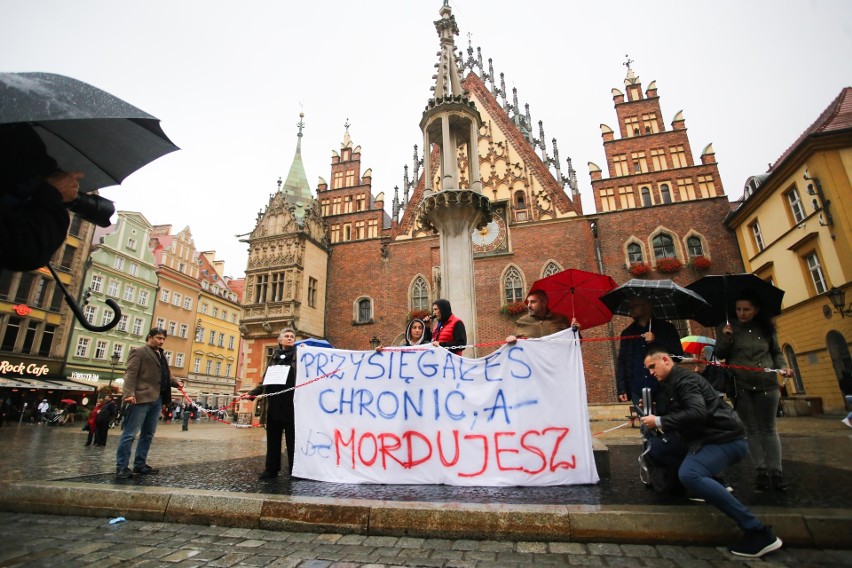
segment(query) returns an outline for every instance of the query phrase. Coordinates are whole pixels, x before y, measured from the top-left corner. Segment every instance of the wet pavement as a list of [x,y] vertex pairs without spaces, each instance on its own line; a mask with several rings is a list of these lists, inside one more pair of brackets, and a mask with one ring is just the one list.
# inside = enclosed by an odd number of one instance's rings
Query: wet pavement
[[[0,428],[0,444],[4,455],[13,455],[17,459],[0,461],[0,483],[18,480],[58,480],[98,484],[163,487],[309,497],[467,503],[618,505],[695,505],[681,496],[662,496],[646,489],[639,479],[637,458],[641,451],[638,429],[622,428],[598,437],[608,445],[611,474],[597,485],[541,487],[462,487],[431,485],[350,485],[291,479],[285,475],[271,481],[257,481],[257,473],[263,469],[264,431],[260,429],[238,428],[214,422],[202,422],[191,425],[188,432],[181,431],[180,424],[160,424],[148,461],[161,470],[157,476],[137,476],[129,480],[114,480],[114,459],[120,432],[111,431],[106,448],[84,447],[86,434],[77,428],[27,425]],[[852,431],[834,418],[779,418],[784,456],[783,462],[787,491],[754,491],[752,470],[747,460],[728,470],[726,478],[745,505],[811,508],[852,508]],[[593,422],[593,431],[599,432],[618,423]]]
[[[555,565],[709,567],[744,566],[744,562],[718,545],[734,541],[736,530],[709,507],[678,497],[662,497],[646,489],[638,478],[637,458],[642,449],[638,429],[621,428],[598,436],[609,446],[611,475],[598,485],[533,488],[488,488],[439,486],[347,485],[281,478],[274,481],[257,481],[265,450],[265,431],[201,422],[182,433],[180,424],[161,424],[148,458],[161,474],[118,481],[113,478],[118,431],[111,431],[106,448],[83,447],[87,435],[78,428],[12,424],[0,428],[0,503],[5,490],[27,485],[56,497],[55,507],[12,508],[0,513],[0,567],[72,566],[283,566],[305,568],[411,566],[460,567]],[[788,491],[755,493],[747,461],[729,470],[727,476],[740,500],[773,518],[786,543],[783,549],[748,564],[772,566],[852,566],[852,538],[845,529],[852,523],[852,432],[835,417],[779,418]],[[370,532],[410,503],[468,510],[459,522],[499,527],[508,519],[550,522],[566,519],[552,509],[557,505],[579,506],[568,513],[570,533],[544,525],[530,537],[509,537],[497,532],[459,533],[454,536]],[[218,513],[239,511],[241,504],[227,496],[260,496],[266,506],[295,510],[314,504],[331,516],[344,515],[358,502],[388,507],[387,517],[373,509],[364,533],[342,529],[346,523],[293,527],[266,513],[244,519],[252,525],[230,525]],[[167,499],[166,516],[156,512],[157,522],[128,510],[127,521],[109,525],[109,507],[81,513],[79,503],[109,503],[123,487],[139,498]],[[204,504],[208,494],[224,504],[202,519],[194,504]],[[621,423],[591,422],[593,432],[600,433]],[[77,504],[64,509],[65,495]],[[190,514],[180,517],[180,509],[188,506]]]

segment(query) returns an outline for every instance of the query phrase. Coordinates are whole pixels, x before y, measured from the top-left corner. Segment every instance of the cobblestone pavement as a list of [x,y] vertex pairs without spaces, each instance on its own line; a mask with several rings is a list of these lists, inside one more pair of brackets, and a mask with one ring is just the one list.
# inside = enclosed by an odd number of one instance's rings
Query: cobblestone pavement
[[[453,540],[305,533],[133,521],[110,525],[107,518],[52,516],[0,512],[0,568],[24,566],[234,566],[283,566],[321,568],[336,566],[524,566],[535,564],[608,566],[715,567],[755,565],[768,566],[852,566],[852,551],[785,548],[756,561],[743,561],[719,547],[585,543]],[[226,490],[288,494],[322,494],[341,490],[336,484],[281,481],[260,486],[254,477],[266,448],[262,429],[239,429],[215,423],[192,423],[189,432],[182,432],[179,424],[161,424],[149,456],[153,465],[163,468],[160,476],[151,476],[137,483],[198,482],[218,490],[216,479],[244,479],[239,483],[229,482]],[[106,448],[84,448],[85,435],[79,428],[26,425],[0,427],[0,492],[5,483],[23,480],[89,479],[106,484],[113,471],[118,432],[111,431]],[[795,480],[792,496],[774,496],[774,506],[797,508],[835,495],[829,506],[852,508],[852,464],[849,460],[852,432],[833,417],[814,418],[783,418],[778,421],[785,452],[785,469],[805,475]],[[621,475],[635,486],[633,472],[640,438],[636,429],[623,428],[600,436],[612,449],[630,458],[621,465],[614,461],[614,479]],[[538,503],[543,494],[507,488],[483,493],[486,499]],[[476,493],[455,492],[458,488],[435,487],[422,489],[448,499],[476,499]],[[392,500],[410,498],[409,488],[383,493],[388,486],[367,486],[365,491],[376,491]],[[599,432],[619,423],[592,422],[593,431]],[[603,500],[623,497],[626,493],[594,493]],[[654,495],[641,488],[630,492],[652,500]],[[747,486],[736,490],[748,494]],[[629,466],[631,473],[618,472]]]
[[516,567],[538,565],[630,566],[669,567],[740,567],[744,566],[834,568],[852,565],[852,551],[821,550],[785,548],[757,560],[744,561],[730,554],[723,547],[703,547],[628,545],[605,543],[519,542],[432,539],[305,533],[132,521],[110,525],[107,519],[0,513],[0,566],[10,568],[100,566],[145,567],[212,567],[255,566],[312,568],[370,566],[475,567]]

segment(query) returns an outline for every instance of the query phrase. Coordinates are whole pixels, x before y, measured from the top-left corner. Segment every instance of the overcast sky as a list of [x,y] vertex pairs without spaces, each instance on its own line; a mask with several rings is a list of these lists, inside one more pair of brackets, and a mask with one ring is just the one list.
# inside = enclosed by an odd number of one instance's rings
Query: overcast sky
[[[362,145],[362,166],[373,170],[373,193],[385,192],[389,209],[394,185],[402,184],[403,166],[412,162],[413,144],[423,145],[418,123],[430,93],[439,40],[433,24],[443,0],[319,0],[311,2],[150,0],[133,2],[114,0],[1,0],[0,71],[41,71],[67,75],[93,84],[160,118],[165,131],[182,150],[157,160],[102,194],[116,201],[117,209],[142,212],[152,224],[172,224],[176,232],[189,225],[199,250],[215,250],[231,276],[243,275],[248,247],[234,236],[251,231],[279,177],[286,177],[295,151],[298,113],[305,112],[302,157],[313,190],[320,176],[329,180],[331,150],[339,149],[348,117],[353,144]],[[645,88],[656,79],[666,126],[683,109],[695,160],[707,143],[713,143],[725,189],[731,200],[740,197],[747,176],[765,171],[845,86],[852,86],[852,2],[845,0],[768,0],[555,2],[551,0],[450,0],[460,31],[456,46],[467,49],[469,32],[497,73],[504,73],[508,91],[517,86],[520,104],[529,103],[534,125],[543,120],[547,142],[557,137],[562,165],[570,155],[577,171],[585,213],[595,212],[586,162],[593,161],[607,171],[599,126],[603,122],[618,130],[610,90],[623,87],[625,53]]]

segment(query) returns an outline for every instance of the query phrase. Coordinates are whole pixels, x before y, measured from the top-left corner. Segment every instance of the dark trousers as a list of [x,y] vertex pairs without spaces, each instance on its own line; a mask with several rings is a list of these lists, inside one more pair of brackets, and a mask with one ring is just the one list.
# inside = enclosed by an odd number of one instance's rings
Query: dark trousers
[[107,438],[109,427],[109,422],[104,422],[102,423],[97,423],[95,433],[94,442],[96,446],[105,446]]
[[265,469],[272,472],[277,472],[281,471],[282,433],[285,439],[289,472],[292,473],[295,450],[295,421],[292,397],[292,392],[281,396],[292,398],[284,403],[287,408],[282,420],[268,420],[266,427],[267,433],[267,452],[266,456]]

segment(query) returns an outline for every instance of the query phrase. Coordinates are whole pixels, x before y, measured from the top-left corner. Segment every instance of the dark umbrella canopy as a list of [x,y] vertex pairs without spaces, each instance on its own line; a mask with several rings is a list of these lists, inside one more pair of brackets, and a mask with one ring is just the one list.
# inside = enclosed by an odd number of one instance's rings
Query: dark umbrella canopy
[[709,304],[698,294],[693,291],[682,287],[667,279],[655,280],[632,279],[601,297],[601,299],[614,314],[629,315],[629,304],[631,299],[635,297],[647,298],[651,302],[654,317],[662,319],[689,319],[694,318],[696,313],[709,308]]
[[30,123],[47,148],[47,152],[64,171],[82,171],[86,176],[80,181],[81,191],[88,192],[99,188],[116,185],[132,173],[153,160],[178,149],[163,132],[158,119],[108,93],[81,81],[60,75],[45,73],[0,73],[0,124]]
[[768,317],[774,317],[780,314],[784,291],[752,274],[731,274],[727,275],[707,275],[688,285],[687,288],[699,294],[707,300],[709,306],[698,313],[695,319],[705,326],[715,326],[735,318],[735,304],[737,297],[745,291],[750,290],[759,298],[761,303],[760,307]]
[[532,286],[530,291],[542,290],[548,297],[548,306],[551,311],[565,316],[570,320],[575,317],[583,328],[587,329],[607,322],[612,319],[612,313],[609,309],[600,299],[602,295],[616,287],[616,283],[610,276],[574,269],[568,269],[536,281]]

